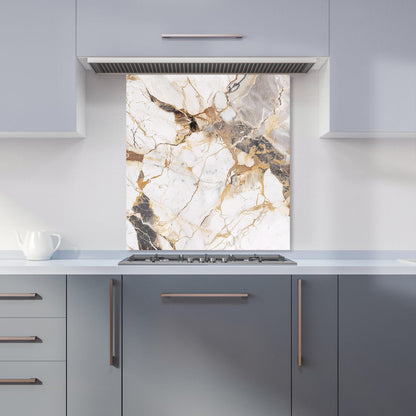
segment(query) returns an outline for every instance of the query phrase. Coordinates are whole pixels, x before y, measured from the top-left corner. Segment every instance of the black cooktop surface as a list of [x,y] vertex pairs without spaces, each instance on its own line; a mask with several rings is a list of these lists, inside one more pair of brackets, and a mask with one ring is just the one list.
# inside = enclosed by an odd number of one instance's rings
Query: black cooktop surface
[[206,253],[198,254],[159,254],[157,253],[153,254],[141,253],[139,254],[134,254],[122,260],[119,264],[122,265],[140,265],[163,264],[219,264],[264,264],[287,265],[295,265],[297,263],[279,254],[210,254]]

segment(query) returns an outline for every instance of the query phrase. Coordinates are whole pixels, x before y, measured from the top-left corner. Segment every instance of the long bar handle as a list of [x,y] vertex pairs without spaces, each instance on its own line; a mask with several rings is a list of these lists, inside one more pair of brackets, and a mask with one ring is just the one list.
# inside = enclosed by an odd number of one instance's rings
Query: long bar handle
[[36,293],[0,293],[0,300],[3,299],[11,300],[16,299],[35,299],[39,297],[40,296]]
[[40,339],[36,336],[22,336],[12,337],[2,336],[4,337],[0,337],[0,343],[17,342],[35,342],[39,340]]
[[0,385],[28,385],[41,384],[40,380],[36,378],[29,378],[27,379],[0,379]]
[[239,39],[243,38],[243,34],[163,34],[161,35],[162,39],[191,39],[195,38],[204,39],[219,39],[223,38],[228,39]]
[[110,312],[109,310],[110,318],[110,366],[114,366],[115,364],[114,349],[114,279],[110,279]]
[[247,293],[162,293],[160,298],[248,298],[249,294]]
[[298,362],[298,367],[302,367],[302,335],[302,279],[298,279],[297,284],[298,282],[298,357],[297,364]]

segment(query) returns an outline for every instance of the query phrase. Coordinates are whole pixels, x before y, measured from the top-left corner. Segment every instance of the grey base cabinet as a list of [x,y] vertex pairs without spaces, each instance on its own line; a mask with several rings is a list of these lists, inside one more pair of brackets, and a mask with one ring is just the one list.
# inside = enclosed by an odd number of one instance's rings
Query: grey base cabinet
[[123,284],[123,349],[123,416],[145,415],[150,416],[227,416],[231,415],[248,416],[289,416],[291,412],[291,318],[291,276],[194,276],[178,277],[172,276],[125,276]]
[[66,416],[66,275],[0,275],[0,414],[6,416],[20,416],[24,415],[39,416]]
[[[85,276],[68,276],[67,293],[67,302],[68,306],[67,317],[67,382],[68,416],[121,416],[121,402],[120,323],[121,276],[99,276],[87,275]],[[113,341],[113,355],[116,359],[112,366],[110,362],[111,340]],[[110,280],[113,280],[113,297],[110,297]],[[113,314],[110,315],[111,308],[113,302]]]
[[[292,282],[292,416],[337,416],[337,330],[337,287],[338,281],[337,276],[293,276]],[[301,319],[299,321],[299,311]]]
[[339,416],[390,416],[394,415],[407,416],[414,416],[416,412],[415,386],[416,352],[416,276],[384,276],[340,276],[339,291]]

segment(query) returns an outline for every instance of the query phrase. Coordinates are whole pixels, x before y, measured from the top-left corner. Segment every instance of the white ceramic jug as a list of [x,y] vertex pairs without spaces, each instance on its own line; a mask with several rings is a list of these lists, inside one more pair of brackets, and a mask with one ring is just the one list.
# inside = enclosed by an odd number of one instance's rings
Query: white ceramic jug
[[[20,246],[25,255],[26,259],[31,260],[48,260],[57,249],[61,242],[61,236],[58,234],[50,233],[46,231],[26,231],[23,241],[20,235],[16,231],[17,238]],[[53,240],[53,237],[57,238],[56,245]]]

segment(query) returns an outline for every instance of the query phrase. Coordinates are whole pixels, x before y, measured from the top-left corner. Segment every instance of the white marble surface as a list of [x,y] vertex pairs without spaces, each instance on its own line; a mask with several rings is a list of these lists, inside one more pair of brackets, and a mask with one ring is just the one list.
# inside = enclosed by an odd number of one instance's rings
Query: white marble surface
[[170,274],[175,275],[216,274],[233,275],[231,274],[246,275],[260,274],[275,275],[331,274],[349,274],[353,275],[368,274],[393,274],[416,275],[416,264],[393,259],[385,260],[351,260],[329,259],[296,259],[298,266],[242,265],[186,265],[182,266],[154,265],[130,266],[119,266],[118,263],[122,258],[115,258],[111,259],[85,259],[37,261],[16,260],[0,260],[0,274],[83,274],[100,275],[105,274],[128,275],[145,275]]
[[286,250],[290,248],[290,79],[288,75],[262,74],[177,75],[127,75],[127,247],[134,250],[248,250]]

